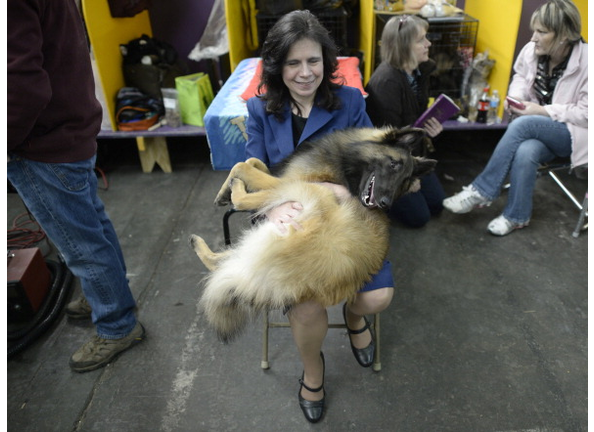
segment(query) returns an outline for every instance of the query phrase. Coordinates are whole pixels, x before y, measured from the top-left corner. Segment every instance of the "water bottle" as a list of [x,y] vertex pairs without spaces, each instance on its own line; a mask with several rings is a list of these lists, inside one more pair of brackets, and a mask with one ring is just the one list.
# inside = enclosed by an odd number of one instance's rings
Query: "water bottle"
[[489,109],[487,117],[487,125],[497,124],[501,122],[498,116],[498,112],[500,101],[498,90],[493,90],[493,92],[489,104]]
[[483,92],[478,102],[477,107],[477,113],[476,122],[479,123],[483,123],[483,124],[487,122],[487,116],[489,109],[489,99],[488,95],[489,91],[489,86],[483,88]]

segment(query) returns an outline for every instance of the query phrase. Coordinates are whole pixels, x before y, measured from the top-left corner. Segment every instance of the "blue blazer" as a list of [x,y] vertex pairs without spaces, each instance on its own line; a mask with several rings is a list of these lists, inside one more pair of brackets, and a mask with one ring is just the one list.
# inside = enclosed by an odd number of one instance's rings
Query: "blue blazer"
[[[273,114],[266,113],[264,101],[254,96],[247,101],[248,115],[246,124],[248,139],[246,146],[246,158],[255,157],[261,160],[268,166],[272,166],[278,163],[283,159],[293,153],[294,149],[290,105],[286,104],[283,114],[283,120],[279,121]],[[365,100],[359,90],[348,86],[343,86],[336,91],[341,101],[341,108],[332,112],[314,105],[312,109],[300,139],[298,145],[304,141],[318,138],[330,132],[351,127],[372,127],[372,123],[366,112]]]

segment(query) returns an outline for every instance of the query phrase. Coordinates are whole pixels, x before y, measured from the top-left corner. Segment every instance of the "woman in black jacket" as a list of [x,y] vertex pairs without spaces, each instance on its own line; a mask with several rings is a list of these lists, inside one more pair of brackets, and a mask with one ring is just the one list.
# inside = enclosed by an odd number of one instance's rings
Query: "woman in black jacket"
[[[401,127],[412,125],[428,106],[429,92],[429,75],[435,68],[435,63],[427,57],[431,43],[427,38],[428,22],[422,18],[412,15],[393,16],[386,24],[382,33],[381,46],[381,55],[382,61],[371,77],[366,89],[369,95],[367,99],[367,111],[375,127],[381,127],[387,125]],[[407,194],[395,202],[389,213],[390,217],[412,227],[422,227],[430,220],[431,216],[439,214],[443,210],[442,202],[445,197],[444,191],[435,173],[431,173],[421,178],[421,190]],[[440,123],[432,117],[423,125],[429,137],[434,138],[444,129]],[[419,154],[425,153],[426,149],[418,149]]]

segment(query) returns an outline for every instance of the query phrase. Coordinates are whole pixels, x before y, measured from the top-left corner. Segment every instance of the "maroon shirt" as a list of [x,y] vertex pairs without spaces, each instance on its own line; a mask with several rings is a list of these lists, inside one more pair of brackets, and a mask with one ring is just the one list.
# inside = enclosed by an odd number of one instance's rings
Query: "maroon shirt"
[[99,132],[102,118],[101,107],[95,96],[94,83],[89,51],[81,17],[74,0],[8,0],[7,33],[7,45],[8,63],[7,84],[8,152],[32,160],[51,163],[67,163],[88,159],[96,153],[96,136]]

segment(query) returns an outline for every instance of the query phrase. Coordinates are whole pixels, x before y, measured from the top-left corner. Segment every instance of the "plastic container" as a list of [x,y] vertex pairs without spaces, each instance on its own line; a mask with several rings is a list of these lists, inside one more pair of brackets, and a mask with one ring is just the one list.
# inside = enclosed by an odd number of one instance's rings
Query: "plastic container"
[[500,118],[498,117],[498,113],[500,101],[500,97],[498,91],[499,90],[493,90],[491,98],[489,104],[489,109],[487,117],[487,124],[489,125],[493,124],[497,124],[501,122]]
[[168,126],[174,128],[181,127],[182,125],[181,113],[179,104],[178,93],[176,89],[170,88],[162,88],[161,91],[163,98],[163,103],[165,110],[165,119]]
[[483,123],[483,124],[487,122],[487,117],[489,109],[489,99],[488,95],[489,91],[489,86],[483,88],[483,92],[478,102],[477,107],[477,113],[476,122],[479,123]]

